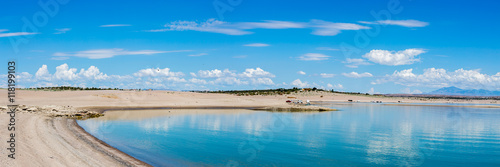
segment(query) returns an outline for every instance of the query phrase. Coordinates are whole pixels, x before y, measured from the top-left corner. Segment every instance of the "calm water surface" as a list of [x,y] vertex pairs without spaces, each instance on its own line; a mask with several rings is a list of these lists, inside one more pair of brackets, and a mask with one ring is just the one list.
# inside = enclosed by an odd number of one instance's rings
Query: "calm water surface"
[[139,159],[155,166],[306,166],[500,166],[500,109],[491,109],[452,107],[410,106],[389,106],[367,103],[326,103],[322,106],[341,109],[342,111],[314,113],[294,113],[236,110],[188,110],[110,111],[103,117],[78,122],[86,131],[116,148]]

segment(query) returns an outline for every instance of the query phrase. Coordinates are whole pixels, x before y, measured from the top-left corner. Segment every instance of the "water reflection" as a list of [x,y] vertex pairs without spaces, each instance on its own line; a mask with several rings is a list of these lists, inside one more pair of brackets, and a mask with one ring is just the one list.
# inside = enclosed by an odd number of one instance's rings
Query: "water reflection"
[[[306,165],[325,166],[350,166],[393,165],[397,166],[442,165],[486,165],[499,164],[500,148],[500,113],[498,109],[490,109],[450,107],[404,106],[387,106],[375,104],[343,104],[334,103],[325,105],[342,111],[314,113],[278,113],[244,110],[147,110],[117,111],[107,112],[104,117],[82,121],[78,123],[90,133],[110,144],[142,160],[155,165],[206,165],[223,166],[230,162],[245,166],[249,165],[270,166],[274,164],[280,166],[302,166]],[[277,122],[284,126],[276,126]]]

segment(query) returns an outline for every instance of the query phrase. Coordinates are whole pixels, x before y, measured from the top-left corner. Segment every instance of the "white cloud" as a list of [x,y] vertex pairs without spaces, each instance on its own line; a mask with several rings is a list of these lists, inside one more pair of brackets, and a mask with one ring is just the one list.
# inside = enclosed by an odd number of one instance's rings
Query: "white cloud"
[[299,57],[299,60],[310,61],[317,61],[326,60],[331,56],[323,55],[325,54],[315,53],[308,53],[306,54],[305,54]]
[[368,27],[362,26],[357,24],[347,23],[335,23],[319,20],[312,20],[310,23],[310,27],[314,27],[315,28],[312,33],[312,34],[322,36],[334,36],[341,32],[341,30],[354,30],[367,29],[371,29]]
[[47,66],[48,65],[42,65],[42,67],[38,69],[38,70],[35,75],[36,79],[41,80],[50,81],[52,77],[52,76],[49,72]]
[[252,84],[257,85],[274,85],[274,81],[273,83],[272,79],[268,78],[253,78],[252,79],[251,78]]
[[[16,79],[18,79],[18,81],[23,82],[31,82],[33,81],[32,78],[34,76],[26,72],[22,72],[16,75]],[[24,86],[19,86],[22,87]]]
[[376,93],[373,87],[366,93],[373,94],[375,94]]
[[416,20],[378,20],[380,21],[372,22],[361,22],[359,23],[372,24],[376,24],[391,25],[395,25],[407,27],[424,27],[430,25],[428,24],[430,23]]
[[111,24],[107,25],[102,25],[99,27],[118,27],[131,26],[130,24]]
[[62,34],[67,32],[71,30],[71,28],[63,28],[61,29],[54,29],[58,32],[53,33],[56,34]]
[[327,87],[331,89],[331,88],[338,89],[343,89],[344,88],[343,85],[339,84],[333,85],[329,83],[328,82]]
[[309,86],[308,82],[303,82],[299,79],[295,79],[297,80],[292,81],[290,84],[297,87],[302,88],[307,87]]
[[166,51],[148,50],[130,51],[119,48],[114,48],[112,49],[102,49],[92,50],[80,51],[73,53],[67,53],[57,52],[53,54],[53,56],[58,57],[70,57],[70,56],[86,58],[93,59],[97,59],[110,58],[115,56],[124,55],[149,55],[163,53],[182,52],[186,52],[191,50],[186,50]]
[[69,67],[66,63],[56,67],[56,71],[54,75],[55,78],[59,80],[74,80],[79,78],[77,74],[76,73],[77,69],[75,68],[69,68]]
[[393,82],[397,84],[408,86],[412,86],[429,87],[437,88],[453,86],[469,89],[485,89],[500,90],[500,72],[494,75],[489,75],[480,73],[480,70],[468,70],[460,69],[453,71],[449,72],[444,69],[429,68],[425,69],[423,74],[414,74],[412,69],[408,69],[400,71],[396,71],[391,75],[387,75],[383,78],[377,80],[373,83],[378,84],[389,82]]
[[335,76],[335,74],[332,74],[322,73],[319,75],[323,78],[331,78]]
[[165,29],[151,30],[147,30],[150,32],[176,31],[184,31],[188,30],[195,31],[206,32],[219,33],[229,35],[245,35],[250,34],[253,32],[246,31],[241,29],[235,28],[235,26],[225,22],[214,19],[210,19],[205,22],[199,23],[192,21],[175,21],[165,25]]
[[91,80],[104,80],[108,78],[108,76],[107,75],[102,73],[98,68],[94,66],[90,66],[87,70],[83,69],[80,70],[79,76],[84,77]]
[[411,90],[410,88],[406,88],[400,91],[405,94],[421,94],[424,92],[420,92],[422,91],[416,89],[412,91]]
[[343,73],[341,74],[347,77],[354,78],[370,77],[374,76],[372,74],[367,72],[359,74],[356,72],[352,72],[350,73]]
[[261,43],[253,43],[249,44],[246,44],[242,46],[253,47],[264,47],[271,46],[269,44]]
[[161,69],[159,68],[153,69],[155,68],[151,68],[149,69],[143,69],[133,74],[134,76],[141,77],[177,77],[184,76],[184,73],[180,72],[173,72],[168,68]]
[[208,55],[207,53],[201,53],[197,54],[192,54],[187,56],[193,57],[197,57],[201,56]]
[[0,29],[0,38],[3,37],[21,36],[30,35],[38,34],[38,33],[22,32],[18,32],[2,33],[8,31],[8,29]]
[[[56,71],[53,75],[49,71],[47,65],[43,65],[38,70],[34,76],[26,72],[20,72],[18,76],[22,82],[22,86],[56,86],[60,85],[73,86],[86,86],[103,87],[138,88],[169,89],[185,90],[185,88],[194,89],[202,88],[207,90],[206,86],[210,84],[214,86],[222,86],[255,85],[253,86],[266,85],[275,85],[272,79],[275,75],[260,68],[249,68],[239,74],[228,69],[222,70],[201,70],[197,73],[188,73],[193,77],[189,79],[181,78],[186,75],[182,72],[175,72],[168,68],[156,68],[142,69],[130,75],[109,75],[102,72],[95,66],[91,66],[86,69],[82,68],[79,72],[76,68],[70,68],[68,64],[63,64],[56,67]],[[200,78],[210,78],[210,80],[202,79]]]
[[226,69],[223,71],[216,69],[212,70],[202,70],[198,71],[198,72],[197,76],[203,78],[216,78],[227,77],[231,76],[232,77],[236,76],[236,74],[228,69]]
[[248,84],[248,81],[243,81],[235,77],[225,77],[223,78],[217,78],[216,80],[212,81],[209,82],[213,84],[232,85],[244,85]]
[[189,80],[191,83],[200,84],[207,84],[207,81],[202,79],[193,78]]
[[268,78],[272,78],[276,76],[271,73],[263,70],[264,69],[258,68],[254,68],[256,69],[248,68],[250,69],[246,69],[242,74],[239,75],[242,77],[255,78],[259,77],[260,78],[264,77]]
[[349,58],[345,58],[347,59],[341,63],[347,64],[346,65],[346,67],[353,68],[358,68],[358,66],[363,65],[369,65],[371,64],[367,62],[363,59],[358,59],[354,58],[354,59]]
[[303,75],[307,75],[306,74],[304,71],[298,71],[297,74]]
[[349,23],[336,23],[319,20],[312,20],[309,22],[295,22],[285,21],[267,20],[259,22],[237,22],[233,23],[221,21],[214,19],[209,19],[205,22],[185,21],[175,21],[165,25],[163,29],[147,30],[149,32],[179,31],[187,31],[185,30],[204,32],[219,33],[229,35],[244,35],[253,34],[253,32],[247,30],[258,29],[275,29],[308,28],[313,30],[312,35],[328,36],[332,36],[338,34],[342,30],[352,30],[369,29],[369,27],[362,26],[357,24]]
[[419,60],[416,56],[426,52],[422,49],[405,49],[407,50],[399,51],[377,50],[372,50],[368,53],[362,56],[375,63],[386,65],[394,66],[401,65],[407,65],[415,63],[413,62],[418,62]]
[[244,72],[240,73],[236,73],[228,69],[222,70],[215,69],[213,70],[201,70],[197,72],[197,74],[191,72],[191,76],[195,77],[206,78],[215,78],[217,79],[207,82],[214,85],[221,84],[226,86],[233,85],[246,85],[250,83],[254,85],[275,85],[271,78],[275,78],[275,75],[271,73],[260,68],[247,68]]

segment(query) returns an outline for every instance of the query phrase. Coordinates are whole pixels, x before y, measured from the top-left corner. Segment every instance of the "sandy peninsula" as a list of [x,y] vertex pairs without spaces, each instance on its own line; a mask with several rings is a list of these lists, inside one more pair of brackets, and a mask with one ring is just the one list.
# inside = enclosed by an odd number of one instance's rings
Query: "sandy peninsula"
[[[229,108],[252,109],[256,108],[282,110],[294,110],[290,108],[300,108],[304,106],[295,106],[285,103],[286,100],[334,101],[343,102],[350,100],[364,102],[373,101],[415,103],[467,103],[488,104],[497,103],[497,101],[489,100],[435,100],[419,98],[403,98],[340,94],[324,92],[305,92],[287,95],[251,96],[241,96],[222,94],[164,91],[122,91],[114,90],[106,91],[102,90],[96,91],[38,91],[18,90],[16,97],[19,104],[23,105],[16,114],[16,149],[15,160],[8,158],[5,149],[9,144],[1,141],[1,155],[0,162],[4,166],[150,166],[112,147],[90,135],[77,125],[75,120],[66,116],[82,115],[89,113],[101,113],[106,110],[111,109],[117,110],[121,109],[140,108],[146,109],[167,108],[192,109],[220,109]],[[4,107],[0,114],[0,124],[6,126],[10,118]],[[9,133],[6,127],[1,127],[0,132],[2,141],[6,141]],[[5,107],[7,103],[7,97],[2,95],[0,105]],[[6,96],[7,92],[3,88],[0,92]],[[312,107],[308,108],[312,110],[319,109]]]

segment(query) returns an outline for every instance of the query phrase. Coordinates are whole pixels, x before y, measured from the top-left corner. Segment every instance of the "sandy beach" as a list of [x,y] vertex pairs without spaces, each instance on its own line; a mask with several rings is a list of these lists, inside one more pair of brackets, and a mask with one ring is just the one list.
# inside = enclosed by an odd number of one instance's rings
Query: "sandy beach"
[[[267,96],[240,96],[224,94],[215,94],[167,91],[68,91],[36,91],[18,90],[17,95],[17,102],[23,106],[39,108],[32,112],[22,110],[16,113],[16,160],[7,157],[8,152],[4,149],[8,147],[7,141],[1,144],[2,149],[0,163],[6,166],[148,166],[148,165],[112,147],[90,135],[77,125],[75,120],[62,117],[52,117],[56,113],[75,113],[83,110],[93,112],[101,112],[106,109],[147,108],[185,108],[189,109],[206,108],[238,108],[291,107],[285,101],[291,99],[318,101],[330,101],[345,102],[349,100],[364,102],[375,101],[413,103],[462,103],[485,104],[497,104],[497,101],[487,100],[436,100],[420,98],[411,98],[379,97],[371,96],[338,94],[323,92],[304,92],[299,94]],[[0,124],[7,126],[10,118],[4,109],[0,115]],[[6,127],[0,128],[1,140],[5,141],[9,132]],[[7,105],[7,100],[5,96],[0,98],[2,107]],[[0,93],[7,94],[6,89],[1,89]]]

